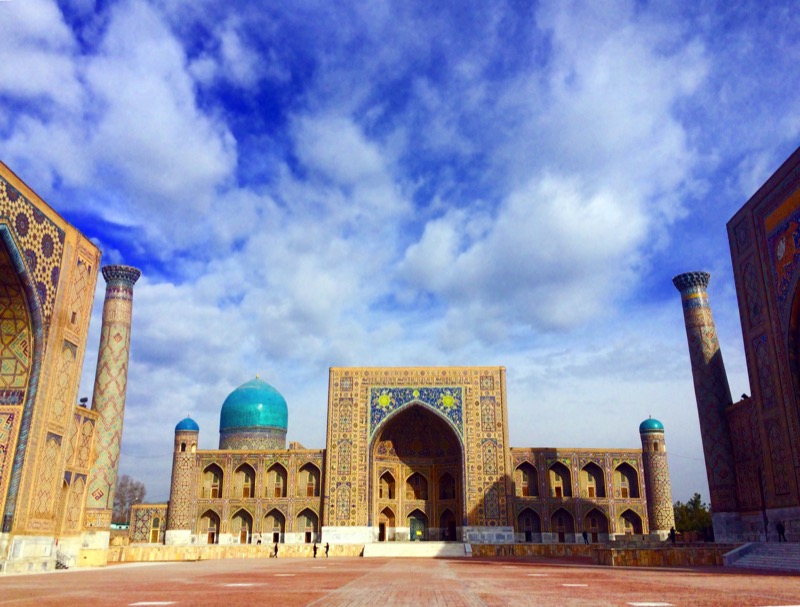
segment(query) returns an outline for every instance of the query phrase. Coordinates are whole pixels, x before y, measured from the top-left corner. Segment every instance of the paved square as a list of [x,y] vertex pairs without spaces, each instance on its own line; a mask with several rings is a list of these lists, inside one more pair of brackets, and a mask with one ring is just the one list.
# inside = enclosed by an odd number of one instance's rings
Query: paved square
[[144,563],[110,566],[104,569],[60,571],[46,574],[0,577],[0,605],[30,606],[92,606],[117,607],[170,605],[192,607],[212,606],[237,607],[267,605],[273,607],[315,605],[330,607],[447,606],[591,606],[678,607],[683,606],[756,607],[800,605],[800,576],[722,569],[670,569],[612,568],[537,560],[427,559],[381,559],[345,558],[337,559],[238,559],[176,563]]

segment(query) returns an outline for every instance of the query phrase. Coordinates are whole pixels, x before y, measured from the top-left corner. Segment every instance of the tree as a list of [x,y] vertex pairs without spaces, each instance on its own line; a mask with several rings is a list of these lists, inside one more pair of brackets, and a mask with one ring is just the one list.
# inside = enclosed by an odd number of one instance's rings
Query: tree
[[709,506],[703,502],[699,493],[695,493],[691,499],[685,504],[679,501],[674,504],[674,512],[676,529],[682,532],[695,532],[701,537],[708,540],[713,540],[713,528],[710,510]]
[[112,522],[119,523],[129,523],[130,515],[132,505],[141,503],[145,497],[146,491],[144,484],[134,479],[127,475],[123,475],[118,479],[115,492]]

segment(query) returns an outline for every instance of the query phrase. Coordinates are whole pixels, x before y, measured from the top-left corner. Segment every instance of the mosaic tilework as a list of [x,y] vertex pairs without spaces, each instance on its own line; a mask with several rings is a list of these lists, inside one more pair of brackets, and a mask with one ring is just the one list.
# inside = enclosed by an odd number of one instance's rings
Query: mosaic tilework
[[745,296],[747,301],[748,317],[751,326],[756,326],[763,320],[763,304],[762,300],[754,263],[748,261],[743,268],[743,275],[745,290]]
[[58,476],[58,464],[62,441],[60,436],[48,432],[43,459],[39,468],[39,473],[36,485],[37,489],[34,499],[33,515],[39,517],[51,514],[53,496],[55,489],[55,482]]
[[[675,525],[673,504],[671,492],[671,485],[666,451],[662,433],[644,433],[642,437],[643,451],[642,455],[648,516],[651,530],[669,531]],[[653,451],[650,446],[655,440],[660,446],[659,451]]]
[[86,487],[87,477],[85,474],[72,474],[64,521],[64,530],[68,532],[74,532],[80,530],[81,520],[81,514],[83,509],[84,495]]
[[16,444],[17,426],[20,414],[18,410],[7,408],[0,408],[0,508],[4,507],[4,502],[10,478],[10,470],[13,460],[14,449]]
[[[192,452],[192,447],[197,445],[198,434],[194,432],[176,432],[170,492],[170,506],[167,521],[167,529],[174,530],[185,530],[191,528],[191,523],[195,516],[194,509],[196,505],[196,485],[197,455]],[[181,443],[187,445],[186,451],[180,452]]]
[[418,402],[423,403],[445,415],[453,424],[458,433],[463,435],[462,396],[462,388],[450,386],[446,387],[394,387],[378,386],[370,388],[370,438],[372,438],[383,420],[393,412],[410,403]]
[[75,365],[77,353],[77,347],[68,341],[64,340],[55,375],[53,388],[51,393],[50,422],[56,426],[63,428],[67,422],[68,416],[72,408],[72,402],[74,394],[74,385],[77,380]]
[[6,223],[23,253],[24,262],[35,286],[35,293],[41,308],[45,326],[49,325],[55,302],[59,274],[64,245],[65,233],[0,175],[0,221]]
[[235,429],[224,431],[220,434],[220,441],[219,448],[230,450],[247,450],[251,451],[275,449],[286,449],[286,432],[284,429],[272,428],[266,428],[256,429],[254,428],[249,430],[241,429]]
[[776,397],[772,373],[769,347],[766,336],[763,335],[754,340],[754,350],[758,372],[757,379],[760,392],[760,398],[763,409],[767,411],[776,407]]
[[164,534],[166,530],[167,508],[167,504],[138,504],[131,507],[131,516],[129,532],[130,543],[150,543],[154,518],[158,516],[159,522],[159,540],[163,542]]
[[784,320],[788,313],[790,289],[800,262],[800,198],[794,196],[794,201],[790,203],[794,208],[787,216],[766,234],[766,242],[770,257],[774,288],[779,312]]
[[693,272],[674,277],[673,282],[681,294],[696,396],[711,499],[719,511],[734,511],[736,506],[735,468],[731,443],[727,424],[722,412],[732,401],[715,327],[706,291],[710,275],[704,272]]
[[[389,416],[412,404],[445,419],[459,439],[465,484],[463,488],[464,511],[469,525],[500,526],[508,525],[508,495],[511,481],[506,468],[505,447],[507,439],[504,398],[504,370],[499,367],[471,368],[374,368],[332,369],[329,389],[327,482],[330,487],[331,500],[326,502],[323,518],[338,526],[364,526],[372,524],[374,502],[371,471],[372,444]],[[349,474],[337,456],[341,440],[351,441]],[[497,492],[497,510],[493,504],[489,510],[492,516],[486,514],[485,502],[487,491],[494,486]],[[495,441],[487,453],[495,455],[484,461],[484,442],[487,438]],[[495,422],[491,425],[489,407],[492,398],[495,404]],[[485,462],[489,462],[489,473],[484,472]],[[435,513],[426,513],[430,520]]]
[[126,391],[132,308],[133,286],[140,275],[139,270],[125,266],[106,266],[101,269],[107,282],[92,408],[100,414],[97,424],[95,438],[95,460],[90,477],[87,499],[87,508],[112,510],[118,465]]
[[790,492],[789,476],[790,472],[787,460],[787,456],[785,444],[779,424],[776,422],[769,422],[766,427],[770,458],[772,467],[772,473],[773,485],[776,495],[784,495]]
[[32,362],[32,345],[31,322],[23,289],[19,279],[5,248],[0,245],[0,404],[11,405],[23,405],[27,384]]
[[747,399],[738,403],[728,414],[728,421],[730,426],[736,466],[737,482],[737,496],[739,505],[742,509],[752,511],[761,509],[761,476],[760,471],[761,463],[760,424],[755,399]]

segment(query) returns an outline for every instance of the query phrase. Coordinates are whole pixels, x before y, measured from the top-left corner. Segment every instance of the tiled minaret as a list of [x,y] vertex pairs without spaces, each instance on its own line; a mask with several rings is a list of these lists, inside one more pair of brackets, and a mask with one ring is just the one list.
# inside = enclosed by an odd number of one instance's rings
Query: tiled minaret
[[658,420],[650,418],[640,424],[639,428],[642,445],[642,456],[650,533],[665,539],[675,524],[669,472],[663,424]]
[[193,419],[188,417],[179,422],[175,429],[173,460],[170,494],[165,537],[165,544],[189,544],[191,540],[191,529],[196,503],[196,493],[195,489],[196,475],[196,452],[199,436],[199,427]]
[[[673,277],[673,284],[680,291],[685,322],[708,481],[712,508],[715,513],[736,512],[736,483],[733,450],[725,410],[732,400],[707,293],[710,274],[706,272],[690,272]],[[726,534],[723,529],[718,529],[718,520],[714,519],[716,541],[723,541]]]
[[[111,265],[102,268],[102,273],[107,283],[102,318],[101,334],[92,403],[92,407],[99,415],[95,432],[95,459],[92,466],[86,500],[86,509],[84,519],[84,546],[103,551],[107,548],[118,468],[126,394],[132,312],[133,287],[141,274],[139,269],[123,265]],[[105,555],[97,555],[99,565],[105,562]]]

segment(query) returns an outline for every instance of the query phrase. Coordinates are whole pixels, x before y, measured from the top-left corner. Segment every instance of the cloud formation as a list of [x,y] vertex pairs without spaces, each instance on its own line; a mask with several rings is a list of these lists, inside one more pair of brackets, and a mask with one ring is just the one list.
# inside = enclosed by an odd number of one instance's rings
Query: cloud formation
[[[324,446],[328,366],[504,364],[508,369],[512,445],[636,447],[638,422],[652,414],[667,426],[676,500],[706,489],[680,306],[669,278],[680,271],[709,267],[715,274],[711,292],[734,393],[747,392],[723,223],[793,147],[800,123],[790,96],[773,95],[781,65],[784,91],[796,83],[797,41],[775,36],[757,3],[737,7],[753,19],[732,19],[726,6],[711,10],[688,3],[670,9],[628,2],[586,3],[543,2],[533,7],[498,1],[475,6],[420,3],[293,3],[291,7],[126,0],[114,3],[33,1],[4,3],[0,34],[0,151],[5,161],[61,213],[104,247],[106,261],[134,263],[145,271],[137,291],[122,471],[146,480],[153,500],[167,497],[173,425],[188,413],[200,422],[202,447],[215,447],[219,408],[227,393],[259,372],[286,396],[290,406],[290,437],[315,448]],[[100,285],[81,393],[90,394],[103,289]],[[768,18],[798,19],[788,5],[768,7]]]

